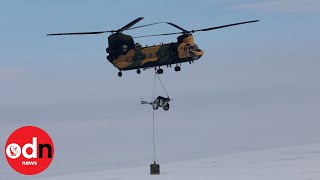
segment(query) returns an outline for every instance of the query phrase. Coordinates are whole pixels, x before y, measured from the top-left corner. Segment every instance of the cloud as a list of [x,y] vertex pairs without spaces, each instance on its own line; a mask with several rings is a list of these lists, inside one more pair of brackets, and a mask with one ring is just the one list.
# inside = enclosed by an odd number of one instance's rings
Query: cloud
[[20,68],[6,68],[0,69],[0,82],[7,82],[18,81],[24,78],[26,74],[31,72],[31,70],[27,68],[22,68],[18,67]]
[[247,9],[265,11],[281,12],[298,13],[316,13],[320,12],[320,1],[318,0],[273,0],[269,1],[264,1],[249,3],[241,4],[230,7],[233,9]]

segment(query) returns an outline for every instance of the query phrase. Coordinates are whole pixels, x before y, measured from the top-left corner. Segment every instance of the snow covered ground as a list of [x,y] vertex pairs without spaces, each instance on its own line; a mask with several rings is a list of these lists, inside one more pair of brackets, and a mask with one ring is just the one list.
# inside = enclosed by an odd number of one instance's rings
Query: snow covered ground
[[206,158],[197,160],[187,161],[165,164],[161,164],[161,176],[149,176],[149,166],[144,166],[142,167],[102,171],[86,173],[80,173],[50,177],[42,177],[39,179],[48,180],[68,180],[72,179],[81,180],[115,180],[119,179],[123,180],[132,179],[137,179],[141,180],[148,179],[156,179],[177,180],[181,179],[186,180],[206,179],[229,180],[320,180],[320,145],[307,145],[259,151],[253,151],[228,155],[224,156]]

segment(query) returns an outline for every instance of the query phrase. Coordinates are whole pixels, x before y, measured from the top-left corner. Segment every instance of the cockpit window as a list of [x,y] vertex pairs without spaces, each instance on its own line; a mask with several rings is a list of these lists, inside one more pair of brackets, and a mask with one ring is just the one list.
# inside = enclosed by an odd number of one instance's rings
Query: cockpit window
[[197,45],[193,45],[191,46],[187,46],[185,47],[185,51],[187,51],[190,50],[188,51],[193,50],[197,50],[198,48],[198,46]]
[[189,46],[185,46],[184,49],[185,52],[193,50],[198,50],[198,46],[196,45],[187,45]]

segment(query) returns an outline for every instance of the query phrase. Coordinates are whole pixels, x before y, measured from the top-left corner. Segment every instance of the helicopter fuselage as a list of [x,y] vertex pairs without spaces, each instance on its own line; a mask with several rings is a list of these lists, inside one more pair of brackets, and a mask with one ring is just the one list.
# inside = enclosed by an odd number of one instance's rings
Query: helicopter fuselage
[[[186,62],[192,62],[199,59],[204,53],[194,42],[192,35],[182,35],[178,37],[178,42],[144,47],[139,46],[129,50],[125,53],[120,54],[116,58],[108,58],[111,63],[117,68],[121,71],[127,70],[140,69],[145,69],[155,67],[160,67],[165,65],[168,66],[174,64],[178,64]],[[125,45],[124,52],[127,48]]]
[[[138,74],[142,73],[140,69],[145,69],[154,67],[158,74],[162,74],[164,70],[160,67],[165,65],[171,67],[172,64],[176,64],[174,71],[180,71],[180,64],[186,62],[192,63],[192,62],[201,58],[204,53],[194,42],[192,34],[198,32],[205,32],[218,29],[250,23],[258,22],[259,20],[248,21],[212,27],[193,30],[187,30],[177,25],[170,22],[160,22],[154,23],[133,27],[137,23],[143,19],[143,17],[139,17],[129,23],[121,28],[116,30],[99,31],[89,32],[56,33],[52,34],[47,34],[47,36],[74,35],[82,35],[95,34],[112,33],[108,38],[108,43],[109,47],[106,49],[108,61],[114,65],[115,67],[119,69],[118,76],[121,77],[124,70],[131,70],[136,69]],[[155,25],[161,23],[165,23],[174,27],[180,30],[180,32],[156,34],[139,36],[134,38],[150,37],[171,35],[180,34],[177,38],[177,42],[173,43],[142,47],[139,43],[135,44],[132,36],[123,33],[124,31]]]

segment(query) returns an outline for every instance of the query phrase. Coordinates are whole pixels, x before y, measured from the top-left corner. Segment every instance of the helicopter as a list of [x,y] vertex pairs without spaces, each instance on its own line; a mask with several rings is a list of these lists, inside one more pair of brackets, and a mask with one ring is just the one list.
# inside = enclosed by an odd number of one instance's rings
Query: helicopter
[[[122,71],[132,70],[136,70],[137,74],[141,74],[141,69],[145,70],[150,68],[154,68],[158,74],[162,74],[163,72],[162,66],[170,67],[175,64],[174,71],[181,71],[181,63],[189,62],[191,64],[202,57],[204,53],[204,51],[200,49],[195,42],[192,34],[196,32],[203,32],[244,24],[258,22],[259,20],[248,21],[225,25],[195,30],[187,30],[171,22],[160,22],[154,23],[133,27],[137,23],[143,19],[143,17],[139,17],[121,28],[117,30],[100,31],[92,32],[61,33],[49,34],[46,36],[71,35],[84,35],[95,34],[112,33],[108,38],[108,46],[105,51],[108,53],[107,58],[110,63],[119,70],[118,75],[120,78],[122,75]],[[158,24],[165,23],[174,27],[180,30],[179,32],[158,34],[148,35],[133,37],[122,32],[125,31],[144,27]],[[140,43],[135,43],[133,39],[138,38],[173,35],[179,35],[176,42],[142,47]]]

